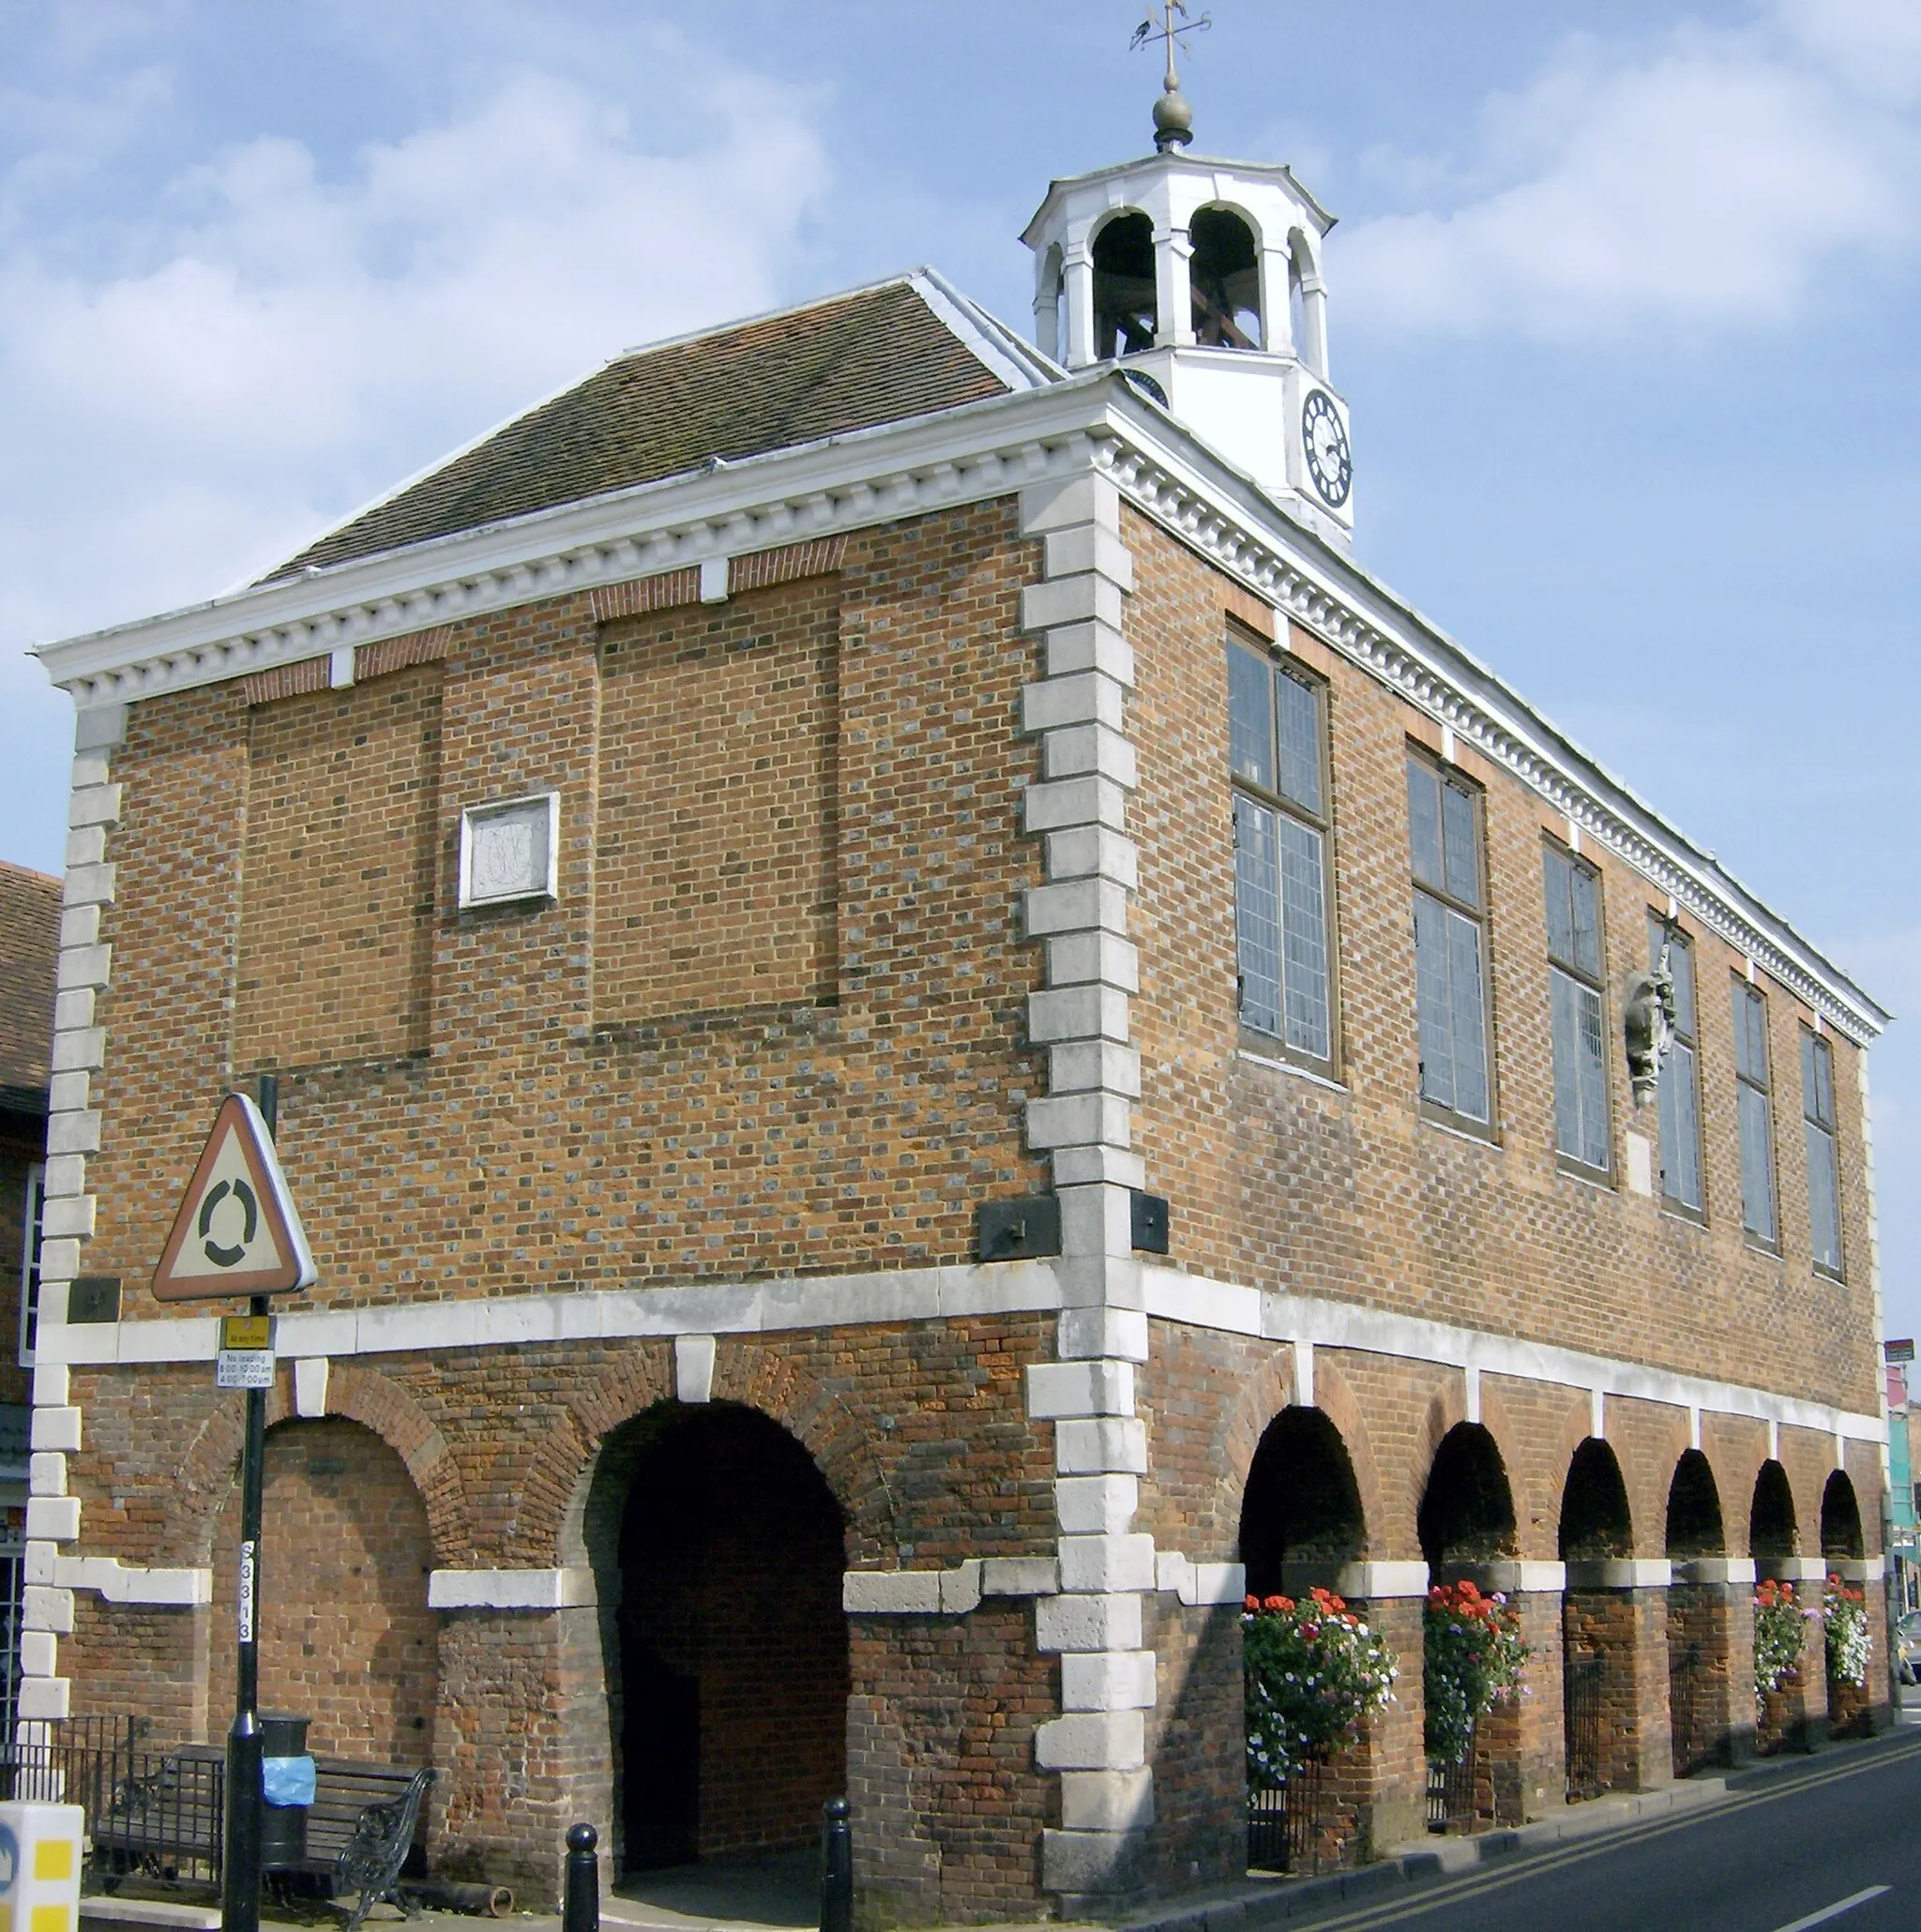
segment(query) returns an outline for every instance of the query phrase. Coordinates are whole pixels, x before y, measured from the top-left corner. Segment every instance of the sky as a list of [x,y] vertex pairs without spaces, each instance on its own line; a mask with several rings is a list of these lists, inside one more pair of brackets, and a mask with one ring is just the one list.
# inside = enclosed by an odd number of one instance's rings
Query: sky
[[[9,0],[0,34],[0,858],[59,868],[71,713],[24,647],[201,599],[246,581],[406,475],[621,348],[929,263],[1027,333],[1032,271],[1017,237],[1050,180],[1145,151],[1157,64],[1127,45],[1144,0],[306,0],[296,8],[222,0]],[[1921,1014],[1914,639],[1921,506],[1921,8],[1911,0],[1212,0],[1184,68],[1201,152],[1289,163],[1340,220],[1326,248],[1332,374],[1353,410],[1357,557],[1654,803],[1897,1014]],[[1921,1027],[1896,1025],[1871,1057],[1887,1332],[1921,1331]]]

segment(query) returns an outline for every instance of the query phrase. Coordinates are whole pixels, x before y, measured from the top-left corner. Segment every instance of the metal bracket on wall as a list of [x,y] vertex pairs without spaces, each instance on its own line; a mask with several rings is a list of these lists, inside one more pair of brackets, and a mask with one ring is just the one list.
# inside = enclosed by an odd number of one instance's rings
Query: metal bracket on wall
[[1061,1220],[1059,1200],[1053,1194],[982,1201],[976,1209],[976,1247],[977,1260],[982,1262],[1002,1261],[1058,1256],[1061,1252]]

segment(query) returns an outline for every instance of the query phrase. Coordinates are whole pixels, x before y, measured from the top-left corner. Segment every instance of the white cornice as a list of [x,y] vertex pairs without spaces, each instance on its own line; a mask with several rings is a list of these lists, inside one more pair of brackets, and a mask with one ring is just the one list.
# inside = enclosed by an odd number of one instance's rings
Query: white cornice
[[1459,645],[1260,491],[1250,480],[1102,367],[1052,384],[740,461],[725,463],[233,594],[184,611],[37,648],[51,676],[83,705],[142,700],[542,598],[1010,493],[1036,480],[1093,465],[1106,470],[1136,506],[1528,786],[1860,1045],[1878,1035],[1890,1016],[1757,898]]

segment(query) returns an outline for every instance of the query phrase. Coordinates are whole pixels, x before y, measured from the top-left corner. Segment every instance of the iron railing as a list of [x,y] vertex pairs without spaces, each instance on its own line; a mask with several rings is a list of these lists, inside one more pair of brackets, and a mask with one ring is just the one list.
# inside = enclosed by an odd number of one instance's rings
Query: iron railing
[[1603,1791],[1603,1694],[1607,1671],[1606,1658],[1597,1656],[1570,1656],[1565,1662],[1564,1689],[1566,1798],[1572,1802],[1593,1799]]
[[0,1790],[14,1800],[75,1804],[83,1809],[90,1850],[89,1881],[107,1884],[134,1870],[167,1879],[219,1878],[223,1822],[224,1753],[218,1745],[187,1745],[161,1752],[149,1746],[145,1719],[91,1716],[49,1723],[23,1722],[13,1742],[0,1746]]
[[1472,1833],[1478,1822],[1476,1789],[1477,1734],[1471,1727],[1463,1756],[1458,1762],[1431,1759],[1428,1761],[1427,1822],[1429,1833]]
[[1252,1869],[1282,1873],[1319,1869],[1321,1843],[1324,1826],[1324,1763],[1311,1759],[1291,1774],[1279,1787],[1248,1789],[1248,1866]]

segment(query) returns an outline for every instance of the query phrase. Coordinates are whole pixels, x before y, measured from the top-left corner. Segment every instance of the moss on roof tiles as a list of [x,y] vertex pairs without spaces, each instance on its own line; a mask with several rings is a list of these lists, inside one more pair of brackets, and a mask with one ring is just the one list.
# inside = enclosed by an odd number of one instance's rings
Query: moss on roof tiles
[[829,300],[808,309],[622,356],[315,543],[262,581],[371,555],[692,470],[716,458],[734,460],[1005,393],[1006,385],[971,353],[905,280]]

